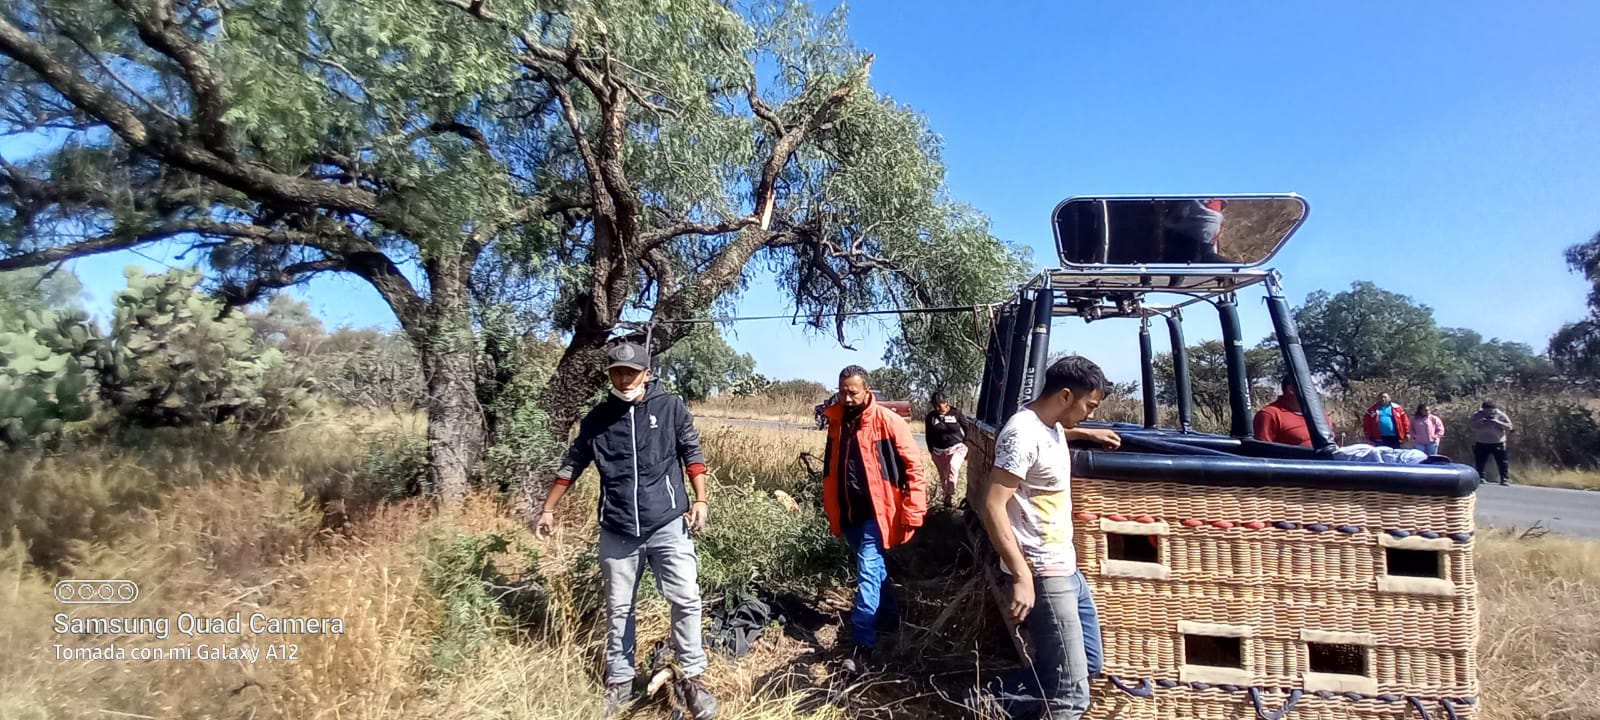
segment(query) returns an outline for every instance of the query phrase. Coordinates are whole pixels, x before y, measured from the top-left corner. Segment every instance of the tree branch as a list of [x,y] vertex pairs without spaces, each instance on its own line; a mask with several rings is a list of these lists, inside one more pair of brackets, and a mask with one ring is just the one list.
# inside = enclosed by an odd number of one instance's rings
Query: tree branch
[[712,225],[685,221],[652,231],[640,234],[640,244],[647,253],[672,239],[686,235],[701,235],[714,236],[743,230],[755,224],[758,219],[752,215],[728,222]]
[[98,86],[86,80],[72,70],[70,65],[55,57],[48,49],[4,18],[0,16],[0,51],[22,63],[41,76],[52,88],[66,96],[68,100],[106,122],[113,132],[130,144],[144,147],[150,141],[150,131],[131,109]]
[[320,260],[295,263],[253,278],[242,286],[236,285],[224,285],[219,292],[225,305],[231,308],[249,304],[259,299],[262,293],[272,289],[280,289],[301,283],[323,272],[348,270],[348,264],[344,260],[335,258],[325,258]]
[[182,122],[179,118],[149,98],[139,91],[119,74],[94,50],[76,34],[62,28],[62,34],[74,43],[106,73],[112,79],[135,98],[177,126],[181,126]]
[[209,150],[230,163],[238,161],[237,153],[229,139],[223,116],[228,109],[223,93],[223,84],[200,47],[181,32],[181,26],[172,15],[170,0],[150,0],[148,5],[131,0],[114,0],[128,15],[135,25],[142,40],[153,49],[178,63],[194,97],[194,110],[202,144]]

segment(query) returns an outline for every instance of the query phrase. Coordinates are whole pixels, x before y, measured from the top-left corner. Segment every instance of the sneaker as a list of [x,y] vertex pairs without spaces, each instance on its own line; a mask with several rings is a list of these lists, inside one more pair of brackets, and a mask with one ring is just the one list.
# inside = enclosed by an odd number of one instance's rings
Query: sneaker
[[697,675],[680,681],[678,688],[692,720],[712,720],[718,716],[720,707],[719,702],[711,692],[705,687],[702,676]]
[[632,681],[606,685],[602,709],[603,717],[613,717],[629,709],[635,701]]
[[875,648],[859,645],[852,645],[841,665],[841,670],[845,673],[853,675],[869,672],[874,662]]

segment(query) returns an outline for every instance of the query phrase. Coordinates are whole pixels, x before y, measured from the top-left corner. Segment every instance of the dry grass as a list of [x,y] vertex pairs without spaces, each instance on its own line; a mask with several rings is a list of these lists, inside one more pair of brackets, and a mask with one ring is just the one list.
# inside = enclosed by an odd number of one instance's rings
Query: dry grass
[[[1561,470],[1548,468],[1519,466],[1512,469],[1512,476],[1517,483],[1536,486],[1588,490],[1600,490],[1600,472],[1576,470]],[[1496,478],[1495,471],[1490,469],[1490,481]]]
[[[101,532],[78,543],[65,570],[76,577],[128,577],[140,582],[144,595],[135,606],[139,615],[251,613],[346,619],[345,634],[284,639],[300,646],[298,662],[71,662],[54,660],[51,644],[100,646],[106,639],[59,637],[52,631],[52,578],[34,569],[14,546],[0,551],[0,638],[11,655],[0,667],[0,718],[150,717],[369,718],[533,718],[563,720],[598,717],[598,629],[590,622],[496,634],[473,659],[446,673],[429,672],[429,658],[444,623],[446,607],[428,588],[429,544],[435,538],[498,532],[513,546],[495,562],[514,570],[524,548],[536,547],[547,578],[573,566],[592,545],[594,483],[581,483],[563,510],[564,529],[556,540],[536,541],[496,498],[480,494],[464,509],[444,518],[417,502],[389,503],[334,530],[304,487],[317,485],[336,459],[361,453],[354,444],[373,423],[349,420],[341,430],[304,433],[278,449],[284,460],[269,467],[252,452],[143,452],[106,461],[96,477],[168,478],[153,508],[121,509]],[[915,556],[901,555],[893,572],[904,584],[907,622],[889,647],[905,672],[847,686],[829,675],[817,646],[829,646],[837,626],[823,627],[813,643],[769,632],[753,654],[736,663],[715,655],[708,677],[731,720],[866,717],[962,717],[938,692],[953,692],[1006,655],[985,590],[962,572],[959,520],[936,512]],[[1478,540],[1483,639],[1480,648],[1484,719],[1596,720],[1600,687],[1600,542],[1553,537],[1525,538],[1493,533]],[[816,431],[759,431],[708,423],[701,429],[720,484],[768,491],[808,483],[796,461],[800,451],[819,452],[824,438]],[[29,468],[34,488],[75,487],[96,456],[60,458]],[[639,625],[640,654],[667,635],[667,607],[646,589]],[[570,585],[554,584],[562,612],[579,616],[577,595],[598,581],[579,572]],[[633,715],[652,720],[668,716],[658,702]],[[835,613],[847,591],[823,589]],[[164,645],[223,639],[172,637]]]
[[1481,611],[1479,656],[1485,720],[1536,718],[1552,720],[1595,720],[1600,717],[1600,602],[1600,542],[1550,536],[1530,540],[1499,534],[1480,538],[1477,556]]
[[816,405],[826,400],[826,396],[813,399],[795,396],[742,396],[722,395],[694,405],[693,410],[697,418],[701,416],[733,419],[756,420],[811,425],[815,419],[814,410]]

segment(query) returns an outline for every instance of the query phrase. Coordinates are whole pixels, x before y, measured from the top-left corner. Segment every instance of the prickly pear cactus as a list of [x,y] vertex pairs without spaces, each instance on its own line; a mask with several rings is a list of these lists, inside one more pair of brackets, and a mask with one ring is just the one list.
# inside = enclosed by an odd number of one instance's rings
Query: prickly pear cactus
[[66,423],[87,420],[93,413],[95,371],[102,347],[98,333],[83,314],[31,310],[22,314],[20,325],[13,320],[9,332],[0,332],[0,444],[15,447],[39,438],[60,432]]
[[112,336],[100,370],[102,393],[125,421],[144,426],[188,425],[234,419],[255,424],[280,422],[288,405],[305,404],[310,398],[271,381],[281,378],[285,360],[279,351],[257,349],[249,326],[241,313],[223,314],[221,304],[196,290],[201,277],[196,271],[176,270],[161,275],[145,275],[135,267],[125,271],[129,285],[113,298]]

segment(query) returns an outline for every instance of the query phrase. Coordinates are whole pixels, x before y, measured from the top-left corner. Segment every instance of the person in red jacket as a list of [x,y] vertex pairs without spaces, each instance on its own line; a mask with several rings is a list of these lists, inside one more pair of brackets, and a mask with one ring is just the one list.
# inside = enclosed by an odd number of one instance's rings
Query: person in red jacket
[[[1290,377],[1284,377],[1281,382],[1281,394],[1276,400],[1264,407],[1254,415],[1253,433],[1256,440],[1308,447],[1312,447],[1308,424],[1304,416],[1300,400]],[[1326,415],[1330,429],[1334,426],[1330,415]]]
[[1398,448],[1410,438],[1410,419],[1402,407],[1392,402],[1390,394],[1385,392],[1380,395],[1377,403],[1369,407],[1363,419],[1364,433],[1370,444],[1383,447]]
[[928,508],[926,483],[920,450],[905,419],[874,401],[865,369],[852,364],[840,372],[839,402],[822,411],[827,420],[823,504],[833,534],[848,541],[857,564],[858,586],[851,615],[853,648],[845,670],[859,670],[856,663],[869,661],[875,647],[880,617],[893,619],[897,605],[889,587],[884,552],[909,541],[922,525]]

